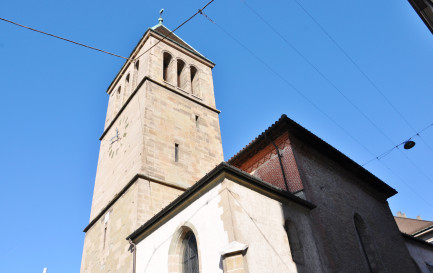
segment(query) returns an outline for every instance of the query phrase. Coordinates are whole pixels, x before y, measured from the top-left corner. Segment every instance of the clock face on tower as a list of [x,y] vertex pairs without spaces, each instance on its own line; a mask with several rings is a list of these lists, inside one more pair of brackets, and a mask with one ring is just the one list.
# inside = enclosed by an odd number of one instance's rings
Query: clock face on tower
[[123,140],[125,137],[126,139],[128,126],[129,126],[128,117],[124,117],[120,119],[119,120],[118,125],[114,129],[112,133],[111,132],[111,136],[108,140],[110,143],[108,151],[110,158],[112,158],[117,155],[120,149],[123,145]]

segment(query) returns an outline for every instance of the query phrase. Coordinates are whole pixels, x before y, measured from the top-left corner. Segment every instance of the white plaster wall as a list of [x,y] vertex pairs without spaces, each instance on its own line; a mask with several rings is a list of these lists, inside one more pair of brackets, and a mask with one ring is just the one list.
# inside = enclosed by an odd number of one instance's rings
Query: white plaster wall
[[284,227],[284,220],[282,206],[280,202],[237,184],[233,183],[230,187],[230,205],[234,214],[235,235],[236,240],[249,246],[245,256],[249,273],[280,272],[298,272],[295,264],[292,260],[287,236]]
[[221,218],[223,210],[219,205],[221,200],[220,191],[222,189],[221,184],[218,184],[179,213],[137,244],[137,273],[161,273],[168,272],[168,261],[169,249],[173,235],[182,226],[187,222],[195,228],[198,245],[201,273],[214,272],[223,272],[220,257],[220,252],[223,247],[228,244],[228,236],[224,228]]

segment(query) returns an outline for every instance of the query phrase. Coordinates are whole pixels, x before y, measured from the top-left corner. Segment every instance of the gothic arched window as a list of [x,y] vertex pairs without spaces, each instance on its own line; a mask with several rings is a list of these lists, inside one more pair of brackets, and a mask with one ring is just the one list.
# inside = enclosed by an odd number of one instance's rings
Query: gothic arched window
[[186,235],[183,241],[183,251],[181,259],[182,259],[182,263],[183,273],[199,273],[199,264],[198,255],[197,244],[196,239],[193,232],[189,231]]
[[304,264],[304,256],[303,247],[301,242],[299,238],[297,229],[293,222],[289,221],[291,220],[286,220],[285,224],[285,228],[289,243],[289,245],[293,261],[298,264]]
[[384,270],[379,258],[377,256],[377,251],[375,247],[374,242],[369,235],[366,223],[365,222],[360,215],[356,213],[354,216],[354,220],[355,228],[362,253],[367,264],[369,271],[367,272],[383,272]]

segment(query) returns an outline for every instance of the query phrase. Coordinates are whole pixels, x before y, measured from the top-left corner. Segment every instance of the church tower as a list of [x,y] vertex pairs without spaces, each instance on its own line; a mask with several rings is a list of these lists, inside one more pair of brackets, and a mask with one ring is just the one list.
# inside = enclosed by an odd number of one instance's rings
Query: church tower
[[159,24],[147,30],[107,90],[109,99],[104,131],[102,135],[89,224],[84,230],[85,236],[81,267],[81,273],[112,272],[132,272],[133,256],[129,251],[130,245],[125,238],[192,185],[223,160],[223,156],[219,122],[219,112],[216,108],[213,87],[212,70],[214,64],[176,35],[172,34],[162,39],[171,32],[163,25],[161,17]]

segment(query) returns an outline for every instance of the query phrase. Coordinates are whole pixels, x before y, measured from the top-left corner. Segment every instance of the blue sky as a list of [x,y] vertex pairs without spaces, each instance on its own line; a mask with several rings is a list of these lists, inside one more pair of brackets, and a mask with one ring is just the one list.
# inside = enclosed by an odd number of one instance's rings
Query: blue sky
[[[255,0],[245,0],[264,20],[280,33],[278,35],[241,1],[216,0],[204,11],[217,25],[198,15],[175,33],[217,64],[213,71],[217,107],[221,110],[220,119],[225,159],[230,158],[281,116],[285,114],[335,147],[361,165],[433,123],[431,80],[431,65],[433,61],[433,37],[406,0],[326,1],[296,0],[267,2]],[[41,272],[46,266],[50,272],[79,272],[84,235],[81,230],[88,224],[99,146],[99,137],[102,133],[108,97],[105,91],[122,65],[123,60],[20,28],[0,21],[0,75],[1,83],[0,185],[2,193],[0,212],[2,216],[0,258],[3,272]],[[1,17],[125,56],[129,54],[147,28],[157,24],[158,11],[165,7],[164,24],[172,30],[208,1],[61,1],[45,0],[39,1],[17,0],[0,2]],[[414,219],[417,215],[433,221],[433,172],[432,168],[433,126],[414,139],[417,144],[411,151],[395,150],[379,161],[375,160],[364,167],[400,192],[388,201],[393,212],[402,211]],[[321,29],[326,30],[385,96],[386,100]],[[320,23],[320,27],[306,14],[297,1]],[[242,47],[225,32],[240,42]],[[297,48],[297,53],[287,42]]]

